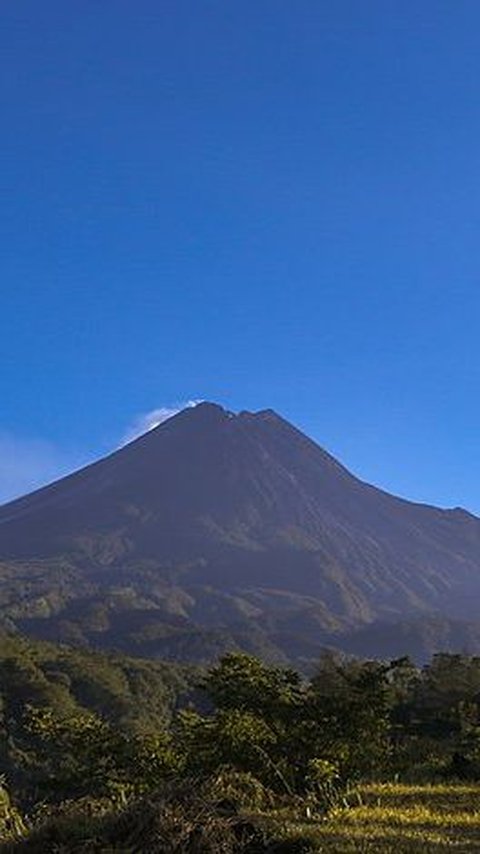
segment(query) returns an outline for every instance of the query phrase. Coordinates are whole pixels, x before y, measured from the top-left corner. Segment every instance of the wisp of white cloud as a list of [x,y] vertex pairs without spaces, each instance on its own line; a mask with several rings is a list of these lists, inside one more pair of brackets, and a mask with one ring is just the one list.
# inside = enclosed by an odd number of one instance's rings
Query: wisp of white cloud
[[[74,454],[45,440],[14,436],[8,432],[0,431],[0,505],[35,490],[68,474],[91,461],[86,455]],[[127,431],[118,447],[122,447],[142,435],[150,431],[182,410],[196,405],[199,400],[191,400],[177,405],[158,407],[137,417]]]
[[121,442],[121,446],[125,445],[155,428],[184,409],[193,407],[200,403],[200,400],[190,400],[183,403],[172,406],[164,406],[156,408],[146,413],[144,413],[136,417],[131,426],[126,432]]

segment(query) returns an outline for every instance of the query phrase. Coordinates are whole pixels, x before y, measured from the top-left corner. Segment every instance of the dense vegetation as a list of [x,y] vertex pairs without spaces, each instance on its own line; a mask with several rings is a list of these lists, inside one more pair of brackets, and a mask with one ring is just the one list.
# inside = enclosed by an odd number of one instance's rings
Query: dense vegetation
[[[417,663],[425,663],[437,650],[450,651],[463,650],[473,655],[480,651],[480,622],[454,619],[436,614],[392,622],[378,621],[347,630],[318,601],[282,591],[229,593],[198,585],[184,589],[165,578],[157,567],[146,561],[124,566],[104,567],[96,577],[85,579],[73,563],[64,558],[56,560],[0,561],[0,627],[46,641],[60,641],[79,647],[119,651],[123,654],[207,666],[229,652],[243,650],[264,660],[293,666],[300,670],[311,672],[316,665],[319,643],[362,657],[378,657],[378,652],[392,658],[408,653]],[[267,614],[263,608],[267,599],[272,610]]]
[[[448,803],[442,812],[452,814],[450,782],[463,782],[457,790],[469,799],[480,776],[480,659],[461,655],[440,654],[420,670],[406,658],[387,663],[355,660],[324,652],[312,677],[307,680],[289,668],[268,665],[244,653],[230,653],[206,673],[187,671],[153,662],[96,654],[5,635],[0,642],[1,705],[0,757],[4,780],[0,796],[0,831],[13,850],[68,851],[124,850],[127,837],[133,851],[274,851],[274,836],[291,837],[288,850],[308,850],[309,839],[328,841],[328,826],[334,835],[349,826],[354,837],[367,824],[375,837],[375,809],[383,809],[382,800],[399,798],[403,808],[388,807],[396,822],[412,828],[415,824],[432,823],[431,839],[441,831],[439,818],[421,811],[421,796],[412,804],[417,787],[428,783],[440,801],[442,790]],[[472,837],[479,843],[478,826],[464,805],[460,811]],[[402,783],[393,790],[381,782],[395,779]],[[330,822],[317,823],[328,814]]]

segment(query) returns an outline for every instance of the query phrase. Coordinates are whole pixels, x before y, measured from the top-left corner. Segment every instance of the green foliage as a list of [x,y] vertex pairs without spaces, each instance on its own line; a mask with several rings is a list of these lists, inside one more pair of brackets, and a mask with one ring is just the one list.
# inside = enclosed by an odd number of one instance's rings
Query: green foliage
[[[113,655],[108,656],[83,650],[30,641],[18,636],[6,634],[0,637],[0,765],[17,800],[29,807],[39,799],[56,800],[91,791],[139,791],[154,785],[158,775],[162,776],[174,765],[166,732],[175,709],[193,679],[191,670]],[[108,748],[116,758],[115,763],[108,754]]]
[[322,805],[330,804],[348,783],[351,776],[371,769],[382,760],[388,751],[387,723],[387,669],[379,666],[337,666],[330,671],[333,681],[320,673],[308,684],[302,682],[297,674],[288,669],[268,666],[245,654],[229,654],[209,673],[201,684],[214,708],[207,716],[194,711],[182,712],[177,723],[180,743],[184,746],[186,767],[196,773],[205,770],[212,772],[229,765],[243,772],[251,774],[273,791],[289,795],[314,794]]
[[[308,681],[290,669],[267,664],[244,653],[229,653],[203,676],[188,708],[176,708],[175,678],[179,691],[185,691],[186,677],[163,670],[160,664],[100,655],[7,637],[0,654],[0,757],[13,798],[13,807],[4,789],[0,789],[0,821],[5,837],[23,830],[17,802],[40,822],[66,820],[70,813],[88,818],[113,814],[139,797],[162,792],[161,820],[172,834],[183,813],[177,798],[190,787],[212,802],[268,812],[288,809],[316,818],[348,805],[351,789],[361,781],[383,778],[461,778],[480,781],[480,661],[466,656],[438,656],[420,671],[407,658],[387,663],[358,661],[330,653],[321,656],[314,676]],[[178,788],[174,808],[167,794],[174,780]]]
[[246,710],[257,713],[266,718],[290,720],[301,696],[301,681],[299,676],[294,670],[271,666],[268,666],[255,657],[242,653],[232,653],[224,656],[216,667],[211,668],[202,683],[203,689],[218,709],[231,709]]
[[364,662],[343,660],[330,655],[324,655],[309,686],[307,724],[310,744],[315,743],[317,755],[339,763],[343,774],[350,778],[371,774],[382,767],[386,760],[390,749],[389,734],[389,679],[393,667],[376,662]]
[[17,808],[13,805],[5,783],[4,779],[0,777],[0,840],[13,840],[23,835],[26,831],[26,827],[21,815]]
[[118,728],[92,714],[87,714],[66,719],[56,719],[51,710],[30,708],[27,711],[26,729],[31,733],[36,761],[36,783],[40,795],[49,800],[58,800],[82,797],[88,794],[96,798],[104,796],[117,796],[121,799],[150,790],[166,778],[180,770],[180,761],[172,746],[170,737],[165,733],[140,736]]
[[187,693],[197,674],[193,669],[156,661],[148,661],[112,654],[103,654],[89,650],[29,640],[17,635],[0,632],[0,701],[7,718],[17,718],[25,704],[51,707],[60,716],[67,716],[87,710],[109,719],[119,725],[141,732],[153,731],[168,724],[181,696]]
[[231,766],[240,771],[251,774],[267,785],[275,788],[279,781],[288,791],[288,784],[284,781],[276,759],[277,736],[263,719],[251,713],[234,710],[220,710],[216,715],[205,717],[193,711],[180,713],[177,725],[178,743],[183,746],[186,766],[191,773],[199,774],[216,772],[224,767]]
[[225,767],[208,779],[205,788],[209,796],[216,801],[222,801],[234,804],[241,808],[261,810],[273,807],[276,802],[274,794],[268,789],[251,773],[238,771],[230,767]]

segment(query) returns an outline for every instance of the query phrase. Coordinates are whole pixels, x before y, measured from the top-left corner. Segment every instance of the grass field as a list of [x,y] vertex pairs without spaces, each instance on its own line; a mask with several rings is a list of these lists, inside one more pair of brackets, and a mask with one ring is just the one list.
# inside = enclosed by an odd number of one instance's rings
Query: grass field
[[[350,806],[332,811],[327,818],[294,818],[291,810],[250,814],[250,818],[259,819],[269,838],[310,840],[316,852],[328,854],[406,854],[420,852],[435,854],[442,852],[480,852],[480,785],[428,785],[376,784],[361,787],[349,796]],[[216,844],[217,835],[224,827],[216,814],[209,811],[207,801],[193,799],[190,811],[188,803],[172,804],[166,810],[154,799],[126,814],[92,816],[76,813],[63,823],[55,825],[55,832],[46,824],[26,846],[29,851],[45,854],[49,852],[122,852],[126,854],[153,851],[232,851],[238,848]],[[208,849],[177,846],[179,832],[182,839],[199,822],[207,835]],[[8,845],[0,847],[5,852],[22,850],[23,846]],[[298,852],[307,850],[305,845],[296,845],[291,849]]]
[[319,852],[336,852],[340,854],[354,852],[405,854],[415,852],[480,852],[480,785],[434,785],[428,786],[393,784],[377,784],[362,787],[358,793],[358,802],[346,809],[338,809],[323,821],[313,820],[302,822],[289,821],[286,816],[282,822],[282,831],[288,837],[299,835],[313,839]]

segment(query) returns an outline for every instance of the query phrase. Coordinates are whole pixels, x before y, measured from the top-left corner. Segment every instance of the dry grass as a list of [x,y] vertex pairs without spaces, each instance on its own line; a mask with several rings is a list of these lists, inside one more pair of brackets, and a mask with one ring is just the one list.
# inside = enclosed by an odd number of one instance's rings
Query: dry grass
[[[123,854],[263,854],[271,851],[271,842],[261,826],[242,816],[233,802],[224,797],[216,796],[211,781],[204,785],[193,782],[166,786],[157,794],[141,799],[122,809],[108,808],[107,804],[85,800],[62,804],[57,810],[47,811],[45,817],[37,821],[28,835],[0,846],[1,854],[14,854],[25,851],[34,854],[109,854],[114,851]],[[284,851],[297,853],[298,847],[286,844]]]
[[282,832],[285,836],[301,834],[313,840],[316,851],[340,854],[381,852],[381,854],[408,854],[416,852],[430,852],[434,854],[450,851],[459,854],[466,852],[480,852],[480,786],[466,785],[434,785],[430,786],[389,784],[375,784],[360,788],[358,792],[358,802],[349,807],[336,810],[325,820],[294,821],[286,815],[278,816]]
[[275,810],[264,803],[263,809],[251,804],[251,816],[247,817],[230,810],[228,800],[219,801],[209,792],[191,787],[174,787],[171,793],[145,799],[116,814],[82,816],[78,811],[43,825],[22,843],[0,848],[4,852],[30,851],[34,854],[112,852],[158,854],[250,854],[311,851],[340,854],[434,854],[480,852],[480,785],[430,785],[375,784],[362,787],[350,797],[350,806],[334,810],[328,817],[298,818],[298,809],[291,807]]

